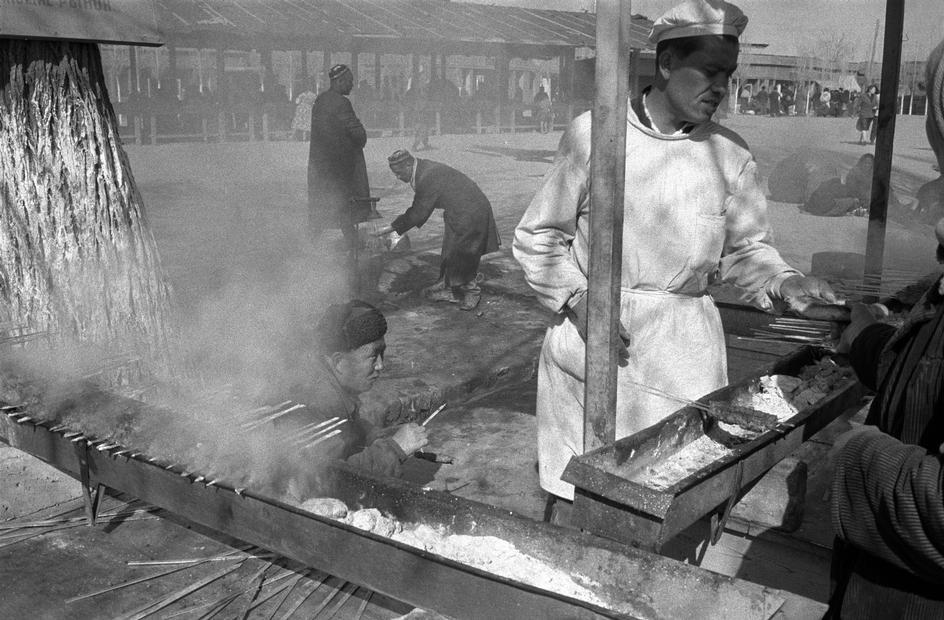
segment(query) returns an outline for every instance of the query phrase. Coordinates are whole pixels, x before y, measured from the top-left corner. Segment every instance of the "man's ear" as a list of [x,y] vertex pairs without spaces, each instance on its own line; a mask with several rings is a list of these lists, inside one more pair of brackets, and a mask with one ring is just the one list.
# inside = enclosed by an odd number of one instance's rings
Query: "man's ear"
[[330,367],[335,371],[339,370],[344,358],[344,354],[341,352],[333,352],[326,356],[326,360]]
[[663,79],[668,79],[671,72],[674,58],[671,50],[664,50],[657,59],[657,68],[660,74]]

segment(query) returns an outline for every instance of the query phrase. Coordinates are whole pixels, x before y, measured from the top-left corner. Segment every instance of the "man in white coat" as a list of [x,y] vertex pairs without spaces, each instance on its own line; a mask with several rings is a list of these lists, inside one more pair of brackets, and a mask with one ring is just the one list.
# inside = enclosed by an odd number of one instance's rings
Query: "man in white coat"
[[[637,389],[639,383],[688,399],[696,399],[727,384],[726,356],[720,314],[706,290],[715,276],[747,291],[746,300],[770,312],[786,303],[798,305],[813,300],[830,303],[837,300],[827,282],[805,276],[785,263],[771,243],[764,195],[756,180],[756,164],[742,137],[710,120],[727,92],[729,78],[737,67],[738,39],[748,20],[737,6],[718,0],[687,0],[656,20],[649,38],[657,47],[655,84],[629,103],[627,126],[620,321],[626,361],[618,370],[616,437],[627,436],[652,425],[679,408],[678,403]],[[563,136],[553,164],[515,231],[513,252],[542,303],[558,315],[546,334],[539,364],[537,407],[540,482],[553,498],[573,499],[574,488],[559,478],[570,458],[583,452],[587,273],[589,260],[589,184],[591,117],[589,112],[575,118]]]

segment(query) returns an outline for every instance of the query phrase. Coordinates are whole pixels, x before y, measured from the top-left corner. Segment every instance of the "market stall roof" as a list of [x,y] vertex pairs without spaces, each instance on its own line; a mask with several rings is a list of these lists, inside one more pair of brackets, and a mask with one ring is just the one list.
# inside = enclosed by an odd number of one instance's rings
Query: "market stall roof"
[[[363,51],[384,51],[407,45],[454,49],[458,47],[468,49],[496,45],[554,47],[595,47],[595,17],[594,13],[485,5],[438,0],[155,0],[158,23],[168,43],[183,46],[206,42],[215,44],[261,41],[298,45],[306,42],[311,46],[327,44],[358,47]],[[631,47],[648,48],[647,36],[652,22],[640,15],[633,18]]]
[[845,75],[837,79],[831,79],[817,80],[821,87],[831,89],[845,89],[853,92],[857,92],[861,91],[861,87],[858,82],[855,76],[851,75]]

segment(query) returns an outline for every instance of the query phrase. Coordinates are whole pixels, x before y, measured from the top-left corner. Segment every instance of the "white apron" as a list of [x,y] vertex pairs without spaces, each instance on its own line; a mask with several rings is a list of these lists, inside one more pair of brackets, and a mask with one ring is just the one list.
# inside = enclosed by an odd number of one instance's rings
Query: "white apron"
[[[689,134],[665,136],[641,125],[630,107],[627,130],[620,317],[630,336],[628,365],[618,369],[616,427],[617,439],[651,426],[682,407],[678,402],[642,391],[633,384],[642,384],[687,399],[696,399],[727,384],[726,354],[719,312],[706,292],[714,274],[748,292],[753,303],[768,310],[773,306],[768,294],[771,282],[797,272],[785,263],[769,242],[765,197],[756,182],[756,164],[737,135],[712,123],[704,123]],[[537,407],[540,482],[544,490],[570,500],[574,488],[559,479],[571,457],[583,453],[585,347],[571,322],[558,313],[577,291],[586,290],[586,274],[589,268],[589,199],[590,119],[587,113],[574,120],[561,142],[555,162],[516,229],[514,251],[527,279],[545,305],[558,314],[555,324],[547,331],[539,363]]]
[[[686,296],[665,292],[637,291],[622,289],[620,316],[631,335],[628,364],[618,370],[616,438],[631,435],[658,422],[684,405],[639,390],[633,383],[655,387],[663,391],[693,400],[727,384],[726,356],[720,315],[709,295]],[[574,486],[559,480],[571,456],[583,454],[584,371],[585,345],[570,320],[562,320],[547,331],[539,362],[537,399],[539,470],[542,488],[560,497],[573,500]]]

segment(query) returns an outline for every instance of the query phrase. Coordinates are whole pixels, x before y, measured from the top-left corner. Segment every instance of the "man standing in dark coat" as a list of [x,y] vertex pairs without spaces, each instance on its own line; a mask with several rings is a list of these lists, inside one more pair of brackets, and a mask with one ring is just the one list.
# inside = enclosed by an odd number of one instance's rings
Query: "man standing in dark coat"
[[409,209],[376,234],[383,235],[394,231],[401,235],[411,228],[419,228],[426,222],[435,209],[442,209],[445,228],[442,249],[442,258],[439,282],[423,290],[426,299],[459,303],[462,310],[473,310],[478,304],[482,295],[477,283],[478,269],[482,255],[499,250],[500,242],[490,202],[475,182],[459,171],[438,162],[414,158],[407,150],[398,150],[388,158],[388,164],[398,179],[411,185],[415,193],[412,205]]
[[308,173],[310,224],[313,235],[318,235],[327,227],[337,227],[341,229],[349,249],[354,249],[356,240],[354,225],[369,218],[370,204],[366,199],[370,194],[363,148],[366,143],[366,132],[347,97],[353,88],[354,78],[348,66],[339,63],[329,70],[330,88],[318,96],[312,108],[311,133]]

